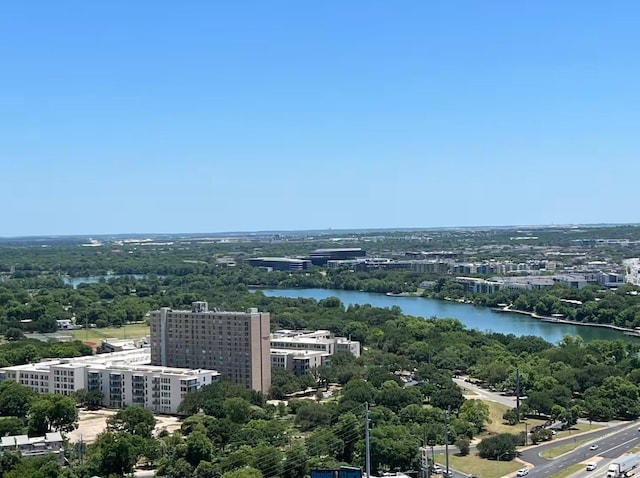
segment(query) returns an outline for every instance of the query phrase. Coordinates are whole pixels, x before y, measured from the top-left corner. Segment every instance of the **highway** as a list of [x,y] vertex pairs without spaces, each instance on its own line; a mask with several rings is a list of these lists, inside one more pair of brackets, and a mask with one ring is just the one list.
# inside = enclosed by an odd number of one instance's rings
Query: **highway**
[[[640,433],[638,429],[638,424],[627,424],[627,426],[617,426],[613,432],[610,428],[609,433],[579,447],[573,451],[553,460],[544,460],[544,464],[538,465],[530,471],[529,476],[533,478],[545,477],[579,463],[585,463],[585,470],[574,476],[578,477],[601,478],[605,475],[608,465],[612,460],[629,451],[640,444]],[[586,463],[590,461],[598,461],[598,467],[596,471],[586,473]],[[599,448],[595,450],[588,450],[592,444],[597,444]],[[584,434],[579,439],[584,439]]]

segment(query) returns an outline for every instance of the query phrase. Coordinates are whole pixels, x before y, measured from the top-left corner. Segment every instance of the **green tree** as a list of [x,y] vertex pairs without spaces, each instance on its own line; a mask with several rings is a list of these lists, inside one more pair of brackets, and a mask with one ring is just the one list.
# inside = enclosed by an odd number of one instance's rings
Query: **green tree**
[[118,433],[106,432],[98,436],[95,446],[96,453],[95,455],[101,473],[105,475],[115,474],[121,476],[132,472],[138,457],[137,443],[133,436],[123,433]]
[[263,478],[263,475],[261,471],[255,468],[251,467],[245,467],[236,470],[230,471],[224,473],[221,478]]
[[24,433],[25,426],[22,420],[16,417],[0,417],[0,436],[20,435]]
[[497,435],[483,439],[478,443],[477,448],[480,457],[505,461],[511,461],[515,456],[517,439],[513,435],[506,433],[502,433]]
[[244,399],[239,397],[233,397],[231,398],[227,398],[223,403],[223,410],[225,415],[231,420],[236,423],[246,423],[250,419],[251,413],[251,403]]
[[11,380],[7,380],[0,383],[0,416],[12,416],[22,418],[27,417],[31,403],[37,395],[30,387],[15,382]]
[[126,432],[144,438],[151,438],[154,429],[157,421],[152,411],[139,406],[129,406],[120,410],[114,415],[107,419],[107,428],[109,431],[122,432]]
[[192,466],[196,467],[200,462],[205,461],[210,462],[213,455],[213,444],[205,434],[199,431],[195,431],[188,436],[186,440],[186,449],[185,458]]
[[29,410],[28,419],[29,435],[42,435],[53,430],[64,432],[68,432],[73,430],[77,427],[78,421],[78,413],[74,398],[67,396],[52,394],[42,394],[33,401]]
[[460,438],[456,440],[455,445],[458,449],[459,453],[461,456],[465,456],[469,454],[470,450],[470,440],[469,440],[465,438]]
[[478,432],[482,430],[487,423],[491,423],[490,412],[487,404],[480,400],[466,400],[459,409],[459,418],[472,423]]
[[25,337],[24,333],[20,329],[16,328],[9,328],[5,333],[5,337],[7,341],[15,341],[24,339]]
[[261,443],[254,449],[252,466],[261,471],[264,478],[277,477],[281,475],[283,460],[282,453],[277,448],[267,444]]
[[309,472],[308,467],[308,457],[304,446],[298,443],[294,443],[285,453],[285,459],[283,469],[282,478],[298,478],[306,476]]

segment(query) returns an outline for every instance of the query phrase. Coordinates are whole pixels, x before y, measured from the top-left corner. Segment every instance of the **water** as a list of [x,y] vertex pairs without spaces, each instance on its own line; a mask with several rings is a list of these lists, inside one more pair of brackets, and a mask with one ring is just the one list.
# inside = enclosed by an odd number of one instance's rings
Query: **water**
[[631,341],[639,340],[625,335],[621,332],[605,328],[545,322],[521,314],[507,313],[496,313],[487,308],[466,304],[419,297],[395,297],[382,294],[354,291],[318,289],[260,289],[266,296],[278,296],[292,298],[310,298],[318,300],[333,296],[339,298],[345,305],[360,304],[358,305],[370,304],[376,307],[386,307],[399,306],[405,314],[424,317],[457,318],[469,328],[506,334],[539,336],[552,343],[556,343],[566,335],[580,336],[586,341],[623,339]]
[[144,275],[140,274],[107,274],[103,276],[77,277],[76,278],[66,277],[63,279],[65,284],[71,285],[74,289],[78,287],[78,285],[83,284],[87,284],[96,283],[103,279],[107,281],[113,278],[124,277],[132,277],[137,279],[141,279],[145,277]]

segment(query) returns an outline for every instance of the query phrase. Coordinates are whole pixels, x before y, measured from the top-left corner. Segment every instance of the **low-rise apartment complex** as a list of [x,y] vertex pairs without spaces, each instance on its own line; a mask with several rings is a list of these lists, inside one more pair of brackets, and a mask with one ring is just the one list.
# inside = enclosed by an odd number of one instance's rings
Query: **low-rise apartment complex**
[[152,365],[195,369],[202,368],[218,371],[224,377],[253,390],[268,393],[271,383],[270,349],[269,345],[270,315],[251,308],[246,312],[228,312],[215,309],[209,310],[207,302],[193,302],[191,310],[174,310],[165,308],[150,312],[151,336],[151,361]]
[[293,371],[297,375],[302,375],[309,372],[315,368],[329,365],[331,356],[339,352],[348,353],[357,357],[360,357],[360,342],[341,337],[337,337],[327,330],[320,330],[312,332],[304,331],[281,330],[272,333],[270,337],[271,353],[271,366],[283,368]]
[[60,432],[47,433],[43,436],[33,437],[29,437],[26,435],[18,435],[1,437],[0,446],[2,452],[9,451],[19,452],[24,457],[30,457],[54,454],[59,455],[63,450],[63,438]]
[[37,363],[8,367],[0,369],[0,380],[12,380],[30,387],[37,392],[70,395],[78,390],[97,391],[103,393],[103,406],[116,408],[132,405],[139,405],[159,413],[176,414],[184,395],[219,380],[220,375],[217,371],[200,369],[190,370],[148,365],[151,355],[149,347],[118,352],[66,359],[53,359]]

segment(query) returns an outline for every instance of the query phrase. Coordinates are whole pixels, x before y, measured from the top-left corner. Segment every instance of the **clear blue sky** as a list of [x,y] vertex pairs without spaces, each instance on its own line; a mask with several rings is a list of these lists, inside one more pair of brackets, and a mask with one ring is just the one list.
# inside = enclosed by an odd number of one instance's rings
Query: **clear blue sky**
[[638,222],[638,181],[640,177],[640,1],[561,1],[295,1],[48,1],[4,1],[0,6],[0,236],[156,232],[207,232],[241,230],[624,222]]

